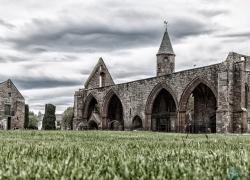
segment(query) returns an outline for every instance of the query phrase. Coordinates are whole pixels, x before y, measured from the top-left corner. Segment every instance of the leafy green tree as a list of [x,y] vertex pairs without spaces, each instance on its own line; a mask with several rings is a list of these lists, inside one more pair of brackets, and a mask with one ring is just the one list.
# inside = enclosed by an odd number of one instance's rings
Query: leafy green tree
[[52,104],[46,104],[45,107],[45,112],[42,125],[42,129],[47,130],[54,130],[56,129],[55,124],[56,118],[55,114],[56,106],[55,106]]
[[68,129],[72,130],[73,128],[73,117],[74,113],[73,111],[73,107],[69,107],[64,111],[63,115],[62,124],[62,129],[64,130],[68,130]]
[[29,105],[27,104],[25,104],[25,115],[24,124],[24,128],[27,129],[29,125]]
[[28,129],[38,129],[38,118],[36,114],[33,114],[35,113],[31,111],[30,113],[29,111],[29,122]]

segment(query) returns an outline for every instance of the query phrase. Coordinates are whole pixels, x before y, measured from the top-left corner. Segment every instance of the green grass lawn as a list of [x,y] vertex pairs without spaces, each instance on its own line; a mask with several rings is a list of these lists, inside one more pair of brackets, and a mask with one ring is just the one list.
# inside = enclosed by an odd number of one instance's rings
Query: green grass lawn
[[191,135],[185,140],[185,134],[173,134],[149,132],[118,132],[96,131],[69,132],[61,131],[0,131],[0,179],[87,179],[192,179],[225,179],[232,179],[239,177],[242,179],[250,179],[250,135],[240,135],[220,134],[208,135],[208,139],[203,135]]

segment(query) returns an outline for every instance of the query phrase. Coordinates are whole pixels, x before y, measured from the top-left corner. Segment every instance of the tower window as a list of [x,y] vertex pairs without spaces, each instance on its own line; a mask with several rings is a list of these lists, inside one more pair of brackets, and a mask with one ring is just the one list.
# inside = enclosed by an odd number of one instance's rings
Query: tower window
[[9,91],[8,96],[9,97],[11,97],[11,93]]

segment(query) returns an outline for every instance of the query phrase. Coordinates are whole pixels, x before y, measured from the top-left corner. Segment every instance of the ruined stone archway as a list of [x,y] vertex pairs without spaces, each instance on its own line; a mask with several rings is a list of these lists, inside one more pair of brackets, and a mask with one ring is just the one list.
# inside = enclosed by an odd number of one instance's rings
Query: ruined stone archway
[[147,101],[146,108],[146,120],[148,127],[148,129],[150,129],[154,131],[162,131],[169,132],[174,131],[176,130],[177,112],[177,102],[176,97],[174,91],[170,87],[165,84],[158,84],[152,91]]
[[132,130],[142,130],[143,128],[142,119],[137,115],[133,118],[132,125]]
[[[91,129],[95,128],[95,124],[97,125],[97,130],[100,124],[101,124],[101,120],[100,111],[99,105],[95,97],[91,94],[88,94],[90,95],[86,98],[83,113],[83,118],[85,122],[87,122],[88,127],[86,128]],[[91,123],[93,122],[96,124]]]
[[84,102],[83,115],[83,119],[88,119],[89,111],[89,110],[93,108],[94,107],[89,107],[94,105],[92,104],[96,104],[98,105],[97,99],[90,93],[86,98]]
[[103,109],[103,120],[105,124],[105,128],[107,128],[111,130],[124,130],[124,126],[123,111],[123,107],[121,102],[118,96],[111,90],[107,95],[104,102]]
[[209,82],[205,80],[200,78],[196,78],[187,86],[182,95],[180,100],[179,115],[179,119],[181,127],[182,132],[187,131],[185,132],[200,133],[206,133],[210,132],[212,133],[216,133],[216,120],[217,98],[217,94],[215,89]]

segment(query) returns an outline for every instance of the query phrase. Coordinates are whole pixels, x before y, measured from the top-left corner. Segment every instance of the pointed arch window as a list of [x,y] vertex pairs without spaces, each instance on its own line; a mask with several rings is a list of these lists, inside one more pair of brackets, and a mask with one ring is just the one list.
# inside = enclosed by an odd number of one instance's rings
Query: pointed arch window
[[105,81],[106,75],[104,71],[103,72],[103,67],[101,64],[99,71],[100,71],[99,80],[99,87],[104,87],[105,85]]

